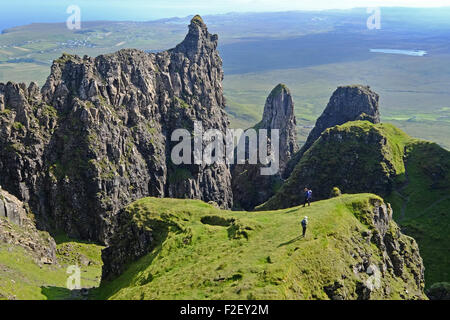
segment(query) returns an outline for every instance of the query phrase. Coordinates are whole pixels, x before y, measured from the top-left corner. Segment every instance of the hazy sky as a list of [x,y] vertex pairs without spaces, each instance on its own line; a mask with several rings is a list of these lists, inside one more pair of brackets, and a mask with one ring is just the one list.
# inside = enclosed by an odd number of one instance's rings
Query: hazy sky
[[14,0],[10,1],[2,0],[2,8],[0,12],[0,28],[2,28],[34,22],[64,22],[68,16],[65,9],[70,5],[78,5],[81,9],[83,20],[131,20],[142,21],[177,16],[185,16],[196,13],[203,14],[212,14],[232,12],[259,11],[277,11],[348,8],[357,7],[390,6],[429,7],[450,6],[450,0],[338,0],[334,1],[326,0]]

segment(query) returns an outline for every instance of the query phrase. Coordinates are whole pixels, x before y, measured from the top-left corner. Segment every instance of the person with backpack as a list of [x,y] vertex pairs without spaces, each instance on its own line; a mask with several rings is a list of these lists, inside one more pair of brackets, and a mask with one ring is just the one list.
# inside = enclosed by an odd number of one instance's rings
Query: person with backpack
[[305,201],[304,199],[304,206],[302,207],[306,207],[307,202],[309,207],[310,205],[311,207],[312,195],[312,190],[309,189],[305,187],[304,192]]
[[301,223],[302,225],[303,233],[303,237],[305,237],[308,224],[308,218],[309,217],[305,216]]

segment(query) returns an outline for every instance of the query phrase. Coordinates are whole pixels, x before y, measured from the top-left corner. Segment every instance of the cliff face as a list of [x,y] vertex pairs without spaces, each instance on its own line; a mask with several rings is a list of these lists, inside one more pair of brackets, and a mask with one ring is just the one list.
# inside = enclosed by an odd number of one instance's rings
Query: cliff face
[[375,124],[380,122],[379,105],[379,98],[378,94],[372,91],[369,86],[355,85],[350,86],[344,86],[338,87],[331,97],[327,106],[322,114],[318,119],[315,126],[309,135],[306,142],[299,151],[292,158],[283,174],[283,178],[288,178],[295,166],[300,160],[304,153],[307,151],[326,129],[352,121],[363,120],[368,121]]
[[265,129],[269,130],[276,129],[280,131],[280,157],[279,161],[280,173],[282,175],[288,162],[294,153],[298,151],[296,128],[296,119],[294,113],[294,104],[292,96],[288,88],[284,84],[279,84],[271,92],[266,101],[262,121],[256,126],[260,129]]
[[228,122],[224,109],[222,62],[216,50],[218,37],[210,34],[200,17],[196,16],[191,23],[185,40],[174,49],[155,54],[129,49],[95,58],[64,55],[53,64],[49,78],[40,92],[34,83],[28,89],[22,84],[0,84],[0,184],[20,199],[29,202],[37,217],[40,227],[47,229],[60,229],[73,236],[107,243],[116,213],[131,201],[147,196],[189,198],[213,201],[223,208],[232,207],[231,175],[227,164],[174,166],[171,161],[170,156],[173,145],[179,142],[170,142],[173,130],[183,128],[192,132],[194,121],[201,121],[204,130],[212,128],[225,132]]
[[290,159],[299,150],[296,140],[296,119],[294,113],[294,105],[291,93],[285,85],[279,83],[271,92],[266,101],[262,121],[253,128],[258,129],[267,129],[269,136],[272,129],[279,129],[279,172],[273,176],[264,176],[260,174],[261,165],[247,164],[234,166],[232,172],[232,184],[235,206],[247,210],[251,210],[256,206],[266,201],[275,193],[277,186],[281,184],[280,178],[283,174]]

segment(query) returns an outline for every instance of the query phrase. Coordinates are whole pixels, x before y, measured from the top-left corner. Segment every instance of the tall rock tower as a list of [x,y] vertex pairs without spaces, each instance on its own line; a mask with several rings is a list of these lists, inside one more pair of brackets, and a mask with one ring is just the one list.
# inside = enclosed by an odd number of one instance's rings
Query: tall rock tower
[[269,130],[276,129],[280,130],[280,173],[283,172],[289,160],[299,149],[297,142],[296,123],[296,119],[294,113],[294,103],[289,89],[283,84],[279,84],[271,92],[266,101],[262,120],[258,126],[261,129],[265,129]]
[[271,92],[266,101],[262,120],[253,128],[258,129],[267,129],[270,136],[270,130],[278,129],[280,138],[279,145],[279,173],[273,176],[265,176],[261,175],[260,170],[262,165],[247,164],[243,165],[237,165],[233,168],[232,177],[233,198],[237,207],[247,210],[251,210],[256,206],[266,201],[273,195],[276,190],[276,186],[281,184],[280,179],[290,159],[299,150],[296,140],[296,121],[294,113],[294,105],[291,93],[287,87],[283,84],[278,84]]
[[50,75],[41,91],[34,83],[27,88],[24,84],[0,84],[0,110],[9,110],[0,113],[0,185],[21,200],[28,202],[36,217],[39,227],[46,230],[62,230],[73,237],[107,243],[115,227],[117,212],[134,200],[149,196],[196,199],[216,202],[221,208],[231,208],[233,204],[230,167],[224,163],[175,165],[170,156],[175,142],[171,141],[173,131],[182,128],[192,132],[196,121],[201,122],[204,130],[215,129],[225,134],[229,121],[224,109],[225,103],[222,87],[223,74],[222,61],[217,50],[218,36],[209,33],[201,17],[195,15],[190,24],[188,33],[183,41],[173,49],[155,54],[133,49],[127,49],[93,58],[65,54],[53,63]]

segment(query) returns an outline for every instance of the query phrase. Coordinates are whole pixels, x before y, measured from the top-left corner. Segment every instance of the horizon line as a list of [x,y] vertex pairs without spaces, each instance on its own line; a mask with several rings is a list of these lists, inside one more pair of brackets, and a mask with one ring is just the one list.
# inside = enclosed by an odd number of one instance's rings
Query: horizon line
[[[276,13],[283,13],[306,12],[312,13],[313,12],[342,11],[349,11],[353,10],[362,9],[373,8],[371,7],[351,7],[349,8],[337,8],[315,9],[307,9],[285,10],[254,11],[231,11],[223,13],[213,13],[199,14],[200,16],[205,17],[223,16],[227,15],[236,14],[253,14]],[[179,19],[181,20],[190,18],[196,15],[196,13],[180,16],[170,16],[166,17],[147,20],[137,19],[138,20],[122,19],[118,19],[110,20],[106,19],[90,20],[85,20],[84,22],[146,22],[157,22],[167,20]],[[427,10],[450,9],[450,5],[446,6],[432,6],[428,7],[416,6],[374,6],[377,8],[402,9]],[[33,22],[14,26],[5,28],[0,31],[1,32],[23,26],[26,26],[36,24],[58,24],[65,23],[65,21],[57,21],[49,22],[44,21],[40,22]]]

